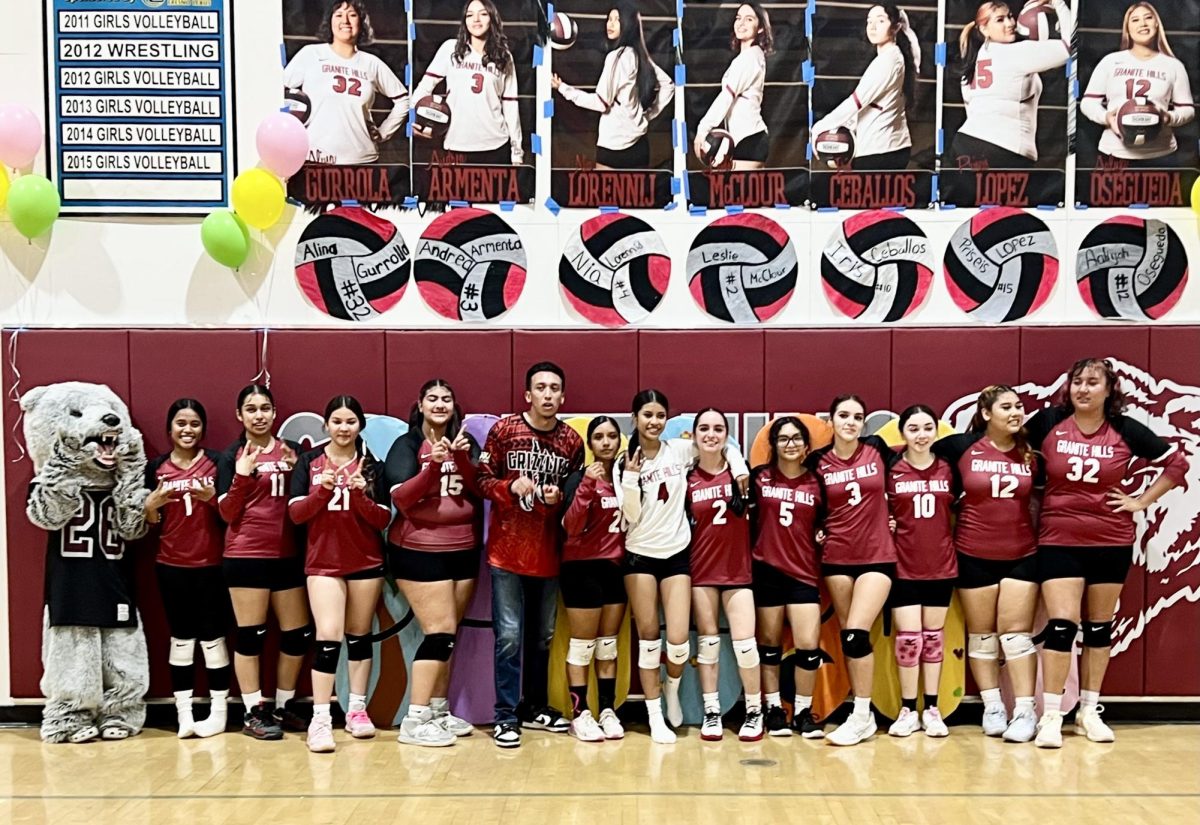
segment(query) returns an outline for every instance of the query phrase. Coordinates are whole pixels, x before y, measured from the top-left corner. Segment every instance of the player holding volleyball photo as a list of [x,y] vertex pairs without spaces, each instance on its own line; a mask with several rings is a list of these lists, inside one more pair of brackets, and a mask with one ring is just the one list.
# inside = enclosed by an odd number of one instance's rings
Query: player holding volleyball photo
[[[379,145],[392,139],[403,126],[409,110],[409,97],[403,83],[382,60],[360,48],[371,43],[374,37],[365,0],[333,0],[317,34],[318,43],[304,46],[284,68],[284,87],[291,92],[301,92],[309,99],[309,111],[305,124],[309,134],[309,162],[345,165],[371,163],[379,160]],[[372,109],[377,93],[392,100],[392,108],[381,124],[374,123]]]

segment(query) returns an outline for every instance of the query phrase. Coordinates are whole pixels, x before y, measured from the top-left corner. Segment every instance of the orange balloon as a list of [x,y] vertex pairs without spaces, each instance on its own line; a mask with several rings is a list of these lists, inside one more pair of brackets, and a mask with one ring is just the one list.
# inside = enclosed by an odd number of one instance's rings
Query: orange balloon
[[769,430],[772,424],[779,418],[794,415],[799,418],[808,430],[811,442],[810,449],[815,450],[829,445],[832,441],[833,434],[831,424],[815,415],[804,413],[785,413],[773,418],[758,432],[750,449],[750,465],[755,467],[769,463],[770,457]]

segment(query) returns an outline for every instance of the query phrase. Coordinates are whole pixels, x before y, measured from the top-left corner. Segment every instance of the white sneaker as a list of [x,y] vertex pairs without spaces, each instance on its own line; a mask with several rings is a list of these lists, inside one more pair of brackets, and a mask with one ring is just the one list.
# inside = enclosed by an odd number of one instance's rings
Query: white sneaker
[[429,747],[444,747],[455,744],[456,737],[432,718],[424,721],[406,716],[401,722],[398,741],[405,744]]
[[1037,734],[1035,740],[1035,745],[1040,748],[1061,748],[1063,743],[1062,738],[1062,713],[1055,712],[1044,714],[1037,724]]
[[744,723],[739,731],[739,740],[748,742],[762,740],[764,733],[764,719],[761,708],[752,708],[747,710]]
[[937,738],[945,737],[949,735],[949,731],[947,726],[941,716],[938,707],[931,707],[926,709],[922,712],[921,719],[921,726],[924,730],[926,736]]
[[1115,735],[1112,729],[1101,719],[1100,715],[1104,709],[1102,705],[1096,705],[1087,707],[1081,706],[1077,712],[1075,723],[1075,731],[1077,735],[1085,735],[1091,742],[1108,743],[1115,741]]
[[998,703],[990,705],[985,704],[982,721],[982,728],[985,736],[999,736],[1005,733],[1009,723],[1006,711],[1003,704]]
[[849,718],[830,734],[826,737],[826,741],[830,744],[838,746],[850,746],[855,745],[868,739],[876,733],[877,727],[873,714],[869,714],[864,718],[860,718],[852,714]]
[[614,740],[623,739],[625,732],[623,727],[614,710],[610,708],[601,711],[598,721],[606,739]]
[[907,737],[921,729],[921,721],[917,713],[903,706],[898,717],[888,729],[888,735],[898,737]]
[[680,681],[673,682],[669,677],[664,680],[662,693],[665,700],[665,715],[667,720],[673,728],[679,728],[683,723],[683,714],[682,707],[679,697]]
[[1003,735],[1005,741],[1017,743],[1025,743],[1034,740],[1037,728],[1037,718],[1035,713],[1032,709],[1024,708],[1015,713]]
[[569,734],[582,741],[591,742],[601,742],[606,738],[603,730],[589,711],[582,711],[570,724]]
[[723,735],[723,728],[720,712],[705,711],[700,731],[700,739],[707,741],[718,741],[722,739]]
[[448,711],[439,713],[435,710],[433,719],[440,725],[450,733],[457,737],[464,737],[472,735],[475,727],[468,722],[454,715]]

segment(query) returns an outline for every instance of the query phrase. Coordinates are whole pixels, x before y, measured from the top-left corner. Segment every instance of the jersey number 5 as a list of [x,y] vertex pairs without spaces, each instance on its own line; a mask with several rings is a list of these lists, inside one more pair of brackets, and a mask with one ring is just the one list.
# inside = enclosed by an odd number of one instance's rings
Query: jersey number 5
[[117,535],[114,520],[115,510],[111,503],[99,506],[90,496],[84,495],[82,499],[82,506],[63,529],[61,555],[68,558],[88,558],[93,556],[98,542],[100,552],[111,561],[123,558],[124,546]]

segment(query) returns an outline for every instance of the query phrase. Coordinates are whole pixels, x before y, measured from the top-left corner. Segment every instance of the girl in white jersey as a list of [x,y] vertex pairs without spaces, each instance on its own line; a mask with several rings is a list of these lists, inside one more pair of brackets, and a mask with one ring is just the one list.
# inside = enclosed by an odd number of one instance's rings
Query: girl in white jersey
[[1038,158],[1036,139],[1038,106],[1042,89],[1039,73],[1064,66],[1069,58],[1073,26],[1071,12],[1063,0],[1053,0],[1052,4],[1059,21],[1060,39],[1040,40],[1018,40],[1015,17],[1005,3],[985,2],[978,7],[975,20],[964,27],[958,43],[962,60],[962,95],[966,110],[966,119],[953,140],[959,167],[1011,169],[1031,168]]
[[[1174,130],[1195,118],[1195,106],[1185,66],[1174,55],[1155,7],[1149,2],[1136,2],[1126,10],[1122,29],[1121,50],[1104,56],[1094,70],[1079,108],[1087,118],[1106,128],[1099,141],[1097,166],[1164,165],[1161,159],[1176,152],[1178,147]],[[1126,100],[1142,99],[1160,109],[1164,124],[1156,139],[1139,146],[1126,146],[1115,117]]]
[[851,164],[854,170],[902,170],[907,166],[911,153],[911,142],[906,113],[913,100],[915,83],[920,63],[919,43],[908,22],[907,14],[892,3],[871,6],[867,14],[866,33],[868,42],[875,47],[876,54],[852,94],[812,127],[812,136],[847,125],[855,135],[855,155]]
[[610,10],[606,19],[606,36],[609,49],[594,93],[588,93],[564,83],[557,74],[552,75],[552,87],[574,105],[600,113],[595,169],[650,169],[648,131],[649,121],[657,117],[673,98],[674,86],[667,74],[653,62],[646,47],[640,14],[634,6],[623,2]]
[[[310,111],[306,124],[310,144],[309,161],[318,163],[358,164],[375,162],[379,157],[378,145],[391,139],[403,126],[409,110],[409,94],[396,75],[383,61],[358,47],[372,42],[373,34],[364,0],[333,0],[318,33],[319,43],[304,46],[284,69],[284,87],[292,91],[301,90],[310,99]],[[371,111],[377,92],[391,99],[393,107],[381,124],[375,124]]]
[[[451,111],[451,118],[443,143],[444,150],[461,155],[461,163],[488,165],[515,165],[523,162],[522,133],[518,107],[516,69],[499,13],[492,0],[469,0],[464,8],[457,38],[442,43],[417,87],[415,95],[418,100],[433,92],[443,80],[446,85],[446,101]],[[413,134],[424,139],[431,139],[431,133],[414,126]]]
[[[629,452],[620,463],[621,506],[627,522],[626,539],[625,582],[639,638],[638,666],[653,740],[658,743],[673,744],[677,738],[664,719],[660,696],[663,691],[659,673],[662,646],[659,613],[660,598],[666,625],[667,651],[667,710],[669,722],[677,728],[683,722],[678,693],[684,665],[689,657],[690,572],[689,557],[691,534],[685,508],[688,472],[696,459],[695,442],[684,439],[659,440],[668,419],[668,400],[661,391],[647,388],[633,398],[634,431],[629,440]],[[749,476],[745,460],[735,448],[727,447],[725,453],[732,473],[744,490]]]
[[732,170],[761,169],[765,164],[769,151],[768,131],[761,111],[766,75],[766,57],[773,52],[773,37],[769,18],[765,9],[757,3],[744,3],[737,7],[732,29],[731,49],[736,55],[721,79],[722,89],[698,125],[694,147],[697,157],[703,161],[709,131],[723,126],[733,137]]

